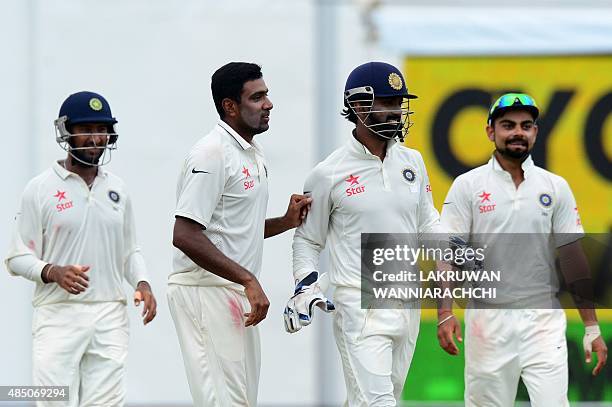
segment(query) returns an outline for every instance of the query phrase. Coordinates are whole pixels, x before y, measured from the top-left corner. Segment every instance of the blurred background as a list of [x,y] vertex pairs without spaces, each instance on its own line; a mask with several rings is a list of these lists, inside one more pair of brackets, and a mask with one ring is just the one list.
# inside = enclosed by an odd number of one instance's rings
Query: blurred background
[[[484,132],[487,106],[501,93],[517,89],[534,95],[542,111],[539,138],[533,153],[535,163],[565,177],[573,188],[586,232],[607,234],[612,228],[612,2],[601,0],[514,1],[286,0],[184,0],[177,2],[158,0],[1,0],[0,5],[0,109],[4,131],[1,140],[2,198],[0,202],[0,249],[4,255],[21,193],[27,181],[63,156],[54,139],[53,123],[63,99],[79,90],[97,91],[107,98],[119,123],[119,146],[108,168],[126,181],[133,197],[139,238],[149,268],[159,310],[156,320],[145,328],[130,304],[131,340],[128,364],[128,401],[130,405],[182,406],[191,402],[178,343],[166,303],[166,280],[171,264],[171,240],[176,180],[185,154],[194,143],[211,129],[217,119],[210,91],[210,77],[217,68],[230,61],[247,61],[261,64],[274,106],[269,131],[256,137],[266,150],[271,182],[269,216],[280,216],[285,210],[291,193],[301,192],[304,179],[314,165],[350,137],[350,124],[340,117],[344,81],[353,67],[373,59],[393,63],[402,68],[410,91],[420,96],[412,105],[415,124],[405,144],[422,151],[430,176],[436,205],[439,209],[453,177],[487,161],[493,149]],[[292,288],[291,263],[291,231],[266,241],[261,280],[271,302],[268,318],[261,323],[262,363],[259,397],[262,406],[299,406],[340,405],[346,392],[328,315],[318,315],[314,325],[291,336],[284,332],[281,314]],[[424,310],[419,340],[403,396],[412,405],[463,405],[463,358],[447,356],[437,345],[434,313]],[[31,383],[31,282],[0,273],[0,385],[27,385]],[[570,399],[612,406],[611,366],[595,379],[583,361],[581,339],[584,331],[576,313],[568,311],[568,345],[570,360]],[[603,310],[599,313],[602,329],[611,349],[612,313]],[[606,274],[601,283],[610,285],[611,252],[603,256]],[[518,398],[527,399],[522,387]]]

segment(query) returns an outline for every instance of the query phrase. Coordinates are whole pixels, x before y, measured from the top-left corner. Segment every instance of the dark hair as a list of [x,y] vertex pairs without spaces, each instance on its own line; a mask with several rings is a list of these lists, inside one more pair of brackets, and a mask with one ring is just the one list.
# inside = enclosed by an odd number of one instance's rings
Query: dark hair
[[253,63],[237,62],[231,62],[219,68],[212,76],[211,81],[211,87],[213,99],[217,112],[222,120],[225,115],[222,104],[222,101],[226,98],[233,100],[240,104],[240,96],[245,82],[262,78],[261,66]]
[[[345,108],[342,110],[341,115],[349,121],[355,124],[357,124],[358,119],[354,109],[351,108],[347,102],[346,97],[344,100],[344,104]],[[352,95],[355,96],[357,95]]]

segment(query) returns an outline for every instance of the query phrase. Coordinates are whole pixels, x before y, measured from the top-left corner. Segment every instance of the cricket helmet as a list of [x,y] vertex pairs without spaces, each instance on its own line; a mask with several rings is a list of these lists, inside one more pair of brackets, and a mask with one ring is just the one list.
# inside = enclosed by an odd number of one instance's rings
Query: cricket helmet
[[[413,113],[408,110],[408,100],[417,98],[417,96],[408,92],[403,75],[399,69],[390,64],[382,62],[368,62],[357,67],[348,75],[344,91],[344,103],[346,107],[354,112],[362,123],[371,131],[382,138],[389,139],[398,138],[401,142],[408,133],[408,129],[412,124],[409,119],[409,115]],[[398,97],[404,98],[400,109],[401,119],[397,126],[389,126],[385,123],[366,124],[367,117],[372,113],[378,113],[379,111],[372,110],[375,98]],[[362,119],[357,113],[366,113],[366,119]]]
[[[106,99],[100,94],[88,91],[82,91],[70,95],[61,105],[58,117],[54,122],[56,133],[56,140],[62,149],[66,151],[76,160],[88,165],[99,166],[106,164],[110,161],[111,157],[110,151],[116,149],[116,144],[118,137],[115,127],[117,120],[112,115],[110,106]],[[103,135],[108,136],[108,141],[104,146],[82,147],[74,148],[70,140],[73,136],[95,136],[100,134],[95,133],[81,134],[72,134],[72,126],[77,124],[105,124],[109,131]],[[95,163],[85,162],[73,153],[77,150],[94,149],[104,148],[104,152],[99,163]]]

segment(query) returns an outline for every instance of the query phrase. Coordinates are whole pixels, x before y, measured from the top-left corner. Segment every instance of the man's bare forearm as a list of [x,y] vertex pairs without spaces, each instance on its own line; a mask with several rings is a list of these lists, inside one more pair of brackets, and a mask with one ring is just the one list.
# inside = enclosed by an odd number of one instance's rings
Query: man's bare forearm
[[597,320],[594,301],[594,294],[593,283],[591,278],[589,265],[579,240],[559,248],[559,259],[561,271],[565,279],[570,292],[574,300],[575,305],[585,326],[593,325],[597,325]]
[[284,217],[277,217],[275,218],[269,218],[265,220],[264,238],[268,238],[282,233],[294,227],[288,223]]
[[202,226],[195,222],[185,218],[177,217],[175,223],[173,237],[173,244],[199,266],[208,271],[225,279],[245,286],[255,278],[253,274],[240,265],[223,254],[202,232]]
[[[438,316],[441,316],[446,313],[452,313],[453,303],[453,298],[442,298],[438,300]],[[443,272],[454,270],[453,266],[445,262],[441,261],[436,261],[436,266],[439,271],[445,271]],[[436,282],[442,290],[451,289],[455,286],[444,278]],[[446,273],[443,274],[446,275]]]

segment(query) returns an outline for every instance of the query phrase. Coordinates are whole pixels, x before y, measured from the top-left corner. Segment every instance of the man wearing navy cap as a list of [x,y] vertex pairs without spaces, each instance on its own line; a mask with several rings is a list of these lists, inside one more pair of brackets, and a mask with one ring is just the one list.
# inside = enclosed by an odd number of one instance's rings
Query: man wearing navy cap
[[28,183],[23,194],[12,241],[5,263],[10,274],[21,276],[36,283],[33,301],[33,383],[38,386],[69,386],[69,401],[64,403],[56,401],[37,402],[39,406],[120,406],[124,403],[125,362],[129,338],[126,305],[127,300],[122,286],[124,277],[134,288],[135,305],[144,302],[143,321],[147,325],[156,315],[156,301],[149,284],[144,260],[136,241],[133,211],[130,197],[122,180],[101,168],[109,161],[118,137],[114,127],[117,121],[112,115],[109,104],[101,95],[91,92],[79,92],[69,96],[61,106],[59,117],[55,122],[57,143],[68,153],[65,160],[60,160]]
[[[401,145],[409,126],[409,100],[417,97],[408,93],[402,73],[394,66],[380,62],[370,62],[355,68],[348,77],[345,88],[343,116],[356,125],[346,144],[316,166],[306,180],[304,190],[313,199],[307,220],[296,230],[293,245],[293,272],[297,287],[285,310],[285,327],[288,332],[296,332],[311,322],[313,304],[327,312],[335,311],[334,332],[344,371],[348,406],[394,406],[398,404],[414,350],[419,329],[420,309],[361,309],[361,233],[428,233],[438,231],[439,215],[433,204],[428,177],[421,153]],[[325,279],[317,273],[319,254],[327,244],[330,248],[329,280],[335,288],[333,304],[323,295]]]

